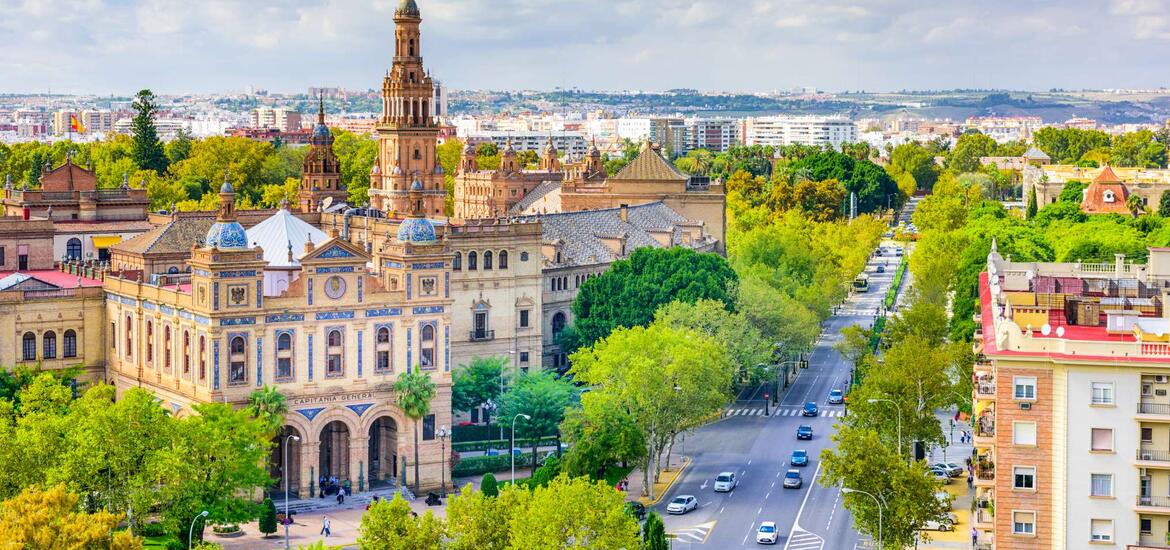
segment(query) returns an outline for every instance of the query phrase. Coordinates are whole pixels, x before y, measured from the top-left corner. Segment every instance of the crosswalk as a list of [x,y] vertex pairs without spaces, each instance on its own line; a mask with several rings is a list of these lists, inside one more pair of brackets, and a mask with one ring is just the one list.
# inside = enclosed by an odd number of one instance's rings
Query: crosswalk
[[796,530],[791,536],[785,546],[785,550],[821,550],[824,545],[824,540],[819,536],[813,533],[802,530]]
[[[762,406],[757,408],[753,407],[742,408],[733,407],[726,409],[725,416],[764,416],[765,409]],[[772,408],[768,411],[770,416],[778,416],[793,417],[802,415],[802,409],[782,407],[778,409]],[[823,409],[819,412],[819,416],[836,418],[844,416],[844,409]]]
[[696,544],[703,544],[706,540],[715,524],[713,521],[693,527],[669,531],[667,536],[681,542]]

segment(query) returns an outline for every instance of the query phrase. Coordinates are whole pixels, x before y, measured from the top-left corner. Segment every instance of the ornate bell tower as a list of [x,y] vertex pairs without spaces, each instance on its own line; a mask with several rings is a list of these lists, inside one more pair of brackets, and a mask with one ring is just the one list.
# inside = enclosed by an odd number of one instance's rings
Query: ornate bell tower
[[442,170],[437,161],[437,124],[431,115],[434,98],[434,88],[431,76],[425,72],[421,55],[420,12],[414,0],[402,0],[395,12],[395,53],[391,69],[384,78],[382,89],[383,111],[376,127],[379,141],[376,173],[371,174],[370,198],[372,206],[392,214],[403,214],[411,211],[409,194],[412,183],[416,181],[422,184],[423,213],[427,216],[442,216],[446,194]]
[[319,98],[318,120],[313,130],[310,142],[312,148],[303,161],[301,186],[298,194],[300,211],[305,212],[315,212],[326,197],[332,197],[334,202],[344,202],[347,198],[347,194],[341,183],[340,163],[333,150],[333,138],[329,129],[324,120],[323,98]]

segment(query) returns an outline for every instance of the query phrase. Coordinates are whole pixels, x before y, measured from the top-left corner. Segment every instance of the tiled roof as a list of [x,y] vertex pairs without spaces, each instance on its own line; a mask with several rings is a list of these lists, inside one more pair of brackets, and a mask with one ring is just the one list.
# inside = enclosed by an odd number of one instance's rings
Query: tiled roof
[[1093,182],[1108,183],[1120,183],[1122,181],[1114,172],[1110,166],[1105,166],[1103,170],[1093,179]]
[[690,221],[663,203],[659,201],[628,207],[628,221],[622,221],[620,208],[557,213],[533,217],[541,221],[544,241],[549,242],[561,241],[562,265],[584,265],[612,262],[620,257],[601,239],[627,236],[627,252],[643,247],[664,247],[649,231],[672,230],[672,242],[681,242],[679,225],[698,223]]
[[643,146],[639,155],[614,176],[609,179],[614,180],[649,180],[672,181],[685,181],[690,178],[674,166],[659,154],[651,145],[648,140]]
[[[1081,206],[1082,211],[1093,214],[1106,213],[1112,213],[1131,214],[1127,204],[1129,194],[1125,185],[1121,183],[1108,183],[1095,179],[1087,188]],[[1112,195],[1112,200],[1107,202],[1106,197]]]
[[521,214],[528,208],[542,198],[561,187],[561,181],[544,181],[534,188],[510,209],[510,214]]
[[1039,149],[1037,147],[1033,146],[1026,151],[1023,156],[1025,159],[1034,160],[1051,160],[1051,157]]
[[142,254],[147,253],[168,253],[187,252],[204,237],[215,221],[213,216],[205,217],[179,217],[166,224],[118,244],[113,247],[117,251]]
[[[94,287],[102,286],[102,281],[79,276],[55,270],[34,270],[30,271],[0,272],[0,291],[15,289],[30,280],[38,281],[44,285],[59,289],[68,289]],[[42,288],[17,288],[21,290],[38,290]]]

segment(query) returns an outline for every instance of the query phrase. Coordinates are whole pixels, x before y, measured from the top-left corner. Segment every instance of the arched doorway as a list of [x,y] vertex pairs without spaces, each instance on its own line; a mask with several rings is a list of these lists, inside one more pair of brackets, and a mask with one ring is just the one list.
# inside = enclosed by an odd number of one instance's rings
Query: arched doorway
[[[275,481],[269,492],[271,497],[283,499],[285,486],[283,477],[286,471],[288,475],[288,490],[291,498],[299,498],[300,474],[301,462],[300,458],[302,441],[304,436],[295,428],[291,426],[284,426],[274,439],[274,444],[270,460],[270,477]],[[289,436],[295,436],[301,440],[290,439]],[[284,462],[286,455],[288,459],[287,468]],[[287,444],[287,450],[283,446]]]
[[349,479],[349,454],[350,434],[348,426],[341,421],[335,420],[326,425],[322,430],[320,436],[319,462],[320,472],[320,485],[324,494],[336,494],[338,485],[342,484]]
[[385,415],[376,419],[369,429],[368,451],[369,463],[369,480],[371,488],[392,484],[394,478],[398,476],[397,445],[397,425],[393,418]]

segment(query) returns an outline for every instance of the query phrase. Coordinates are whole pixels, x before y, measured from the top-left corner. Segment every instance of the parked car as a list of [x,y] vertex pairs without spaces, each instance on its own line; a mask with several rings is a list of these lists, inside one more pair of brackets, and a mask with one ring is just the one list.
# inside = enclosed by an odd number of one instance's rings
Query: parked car
[[944,470],[950,477],[960,477],[965,473],[965,469],[961,466],[955,463],[947,463],[939,462],[931,465],[931,468]]
[[830,391],[828,399],[828,403],[836,405],[844,403],[844,395],[841,389],[834,389]]
[[953,531],[958,521],[957,516],[951,512],[947,512],[941,517],[936,519],[928,520],[922,525],[921,530],[938,531]]
[[778,539],[777,527],[775,522],[770,521],[766,521],[761,523],[760,527],[758,528],[756,540],[758,544],[776,544]]
[[902,256],[903,254],[903,249],[899,247],[894,249],[895,256]]
[[737,486],[738,480],[734,472],[721,472],[716,478],[714,485],[714,492],[730,492]]
[[813,428],[809,425],[800,425],[797,430],[796,434],[797,440],[809,440],[813,439]]
[[644,520],[647,515],[646,507],[641,503],[636,501],[626,502],[625,509],[626,514],[639,521]]
[[794,488],[799,489],[802,485],[802,479],[800,471],[795,469],[788,469],[784,477],[783,486],[785,488]]
[[929,471],[929,475],[933,476],[935,480],[940,482],[943,484],[948,484],[951,482],[951,478],[949,474],[944,470],[937,468],[931,468]]
[[791,452],[790,461],[790,466],[808,466],[808,454],[807,450],[795,450]]
[[802,412],[802,416],[811,417],[818,416],[818,408],[815,402],[808,402],[804,404]]
[[937,491],[935,495],[936,500],[944,507],[949,511],[952,507],[954,497],[949,492],[945,491]]
[[684,514],[697,508],[697,498],[691,495],[678,495],[667,505],[667,512],[670,514]]

